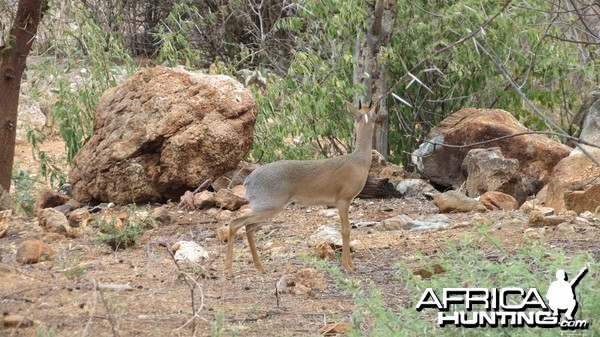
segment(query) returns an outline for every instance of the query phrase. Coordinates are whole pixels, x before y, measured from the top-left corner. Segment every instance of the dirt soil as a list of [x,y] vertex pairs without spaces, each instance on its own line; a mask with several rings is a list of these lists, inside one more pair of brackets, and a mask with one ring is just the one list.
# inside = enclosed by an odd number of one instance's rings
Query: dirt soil
[[[261,273],[254,268],[245,238],[236,241],[234,262],[235,278],[226,277],[223,266],[226,245],[218,240],[215,231],[227,222],[205,212],[180,211],[174,203],[167,208],[177,217],[176,223],[147,230],[138,246],[114,252],[107,246],[97,241],[95,228],[91,226],[74,238],[45,233],[32,218],[16,218],[8,236],[0,239],[0,309],[3,315],[18,314],[35,320],[31,327],[0,328],[0,336],[39,336],[38,326],[53,330],[60,336],[191,336],[192,300],[198,311],[196,336],[218,335],[214,329],[222,328],[222,335],[255,336],[281,336],[318,335],[318,330],[330,322],[349,321],[354,309],[351,294],[341,288],[327,271],[316,271],[323,281],[307,294],[281,294],[278,301],[275,295],[275,286],[282,276],[307,268],[315,269],[315,254],[306,244],[308,237],[322,225],[339,223],[337,216],[327,217],[321,211],[325,207],[305,207],[294,205],[257,231],[256,239],[265,273]],[[352,255],[356,271],[348,275],[364,288],[372,284],[382,290],[382,299],[391,310],[399,306],[413,306],[412,299],[404,292],[405,285],[395,278],[399,263],[414,263],[417,255],[432,255],[445,251],[446,240],[457,241],[475,229],[474,223],[487,220],[492,223],[494,234],[508,250],[521,248],[533,238],[549,246],[562,246],[569,255],[585,249],[600,259],[599,227],[591,227],[581,231],[563,231],[549,228],[539,237],[528,230],[526,215],[519,211],[509,212],[496,211],[484,213],[449,214],[452,226],[448,229],[422,232],[396,231],[381,231],[371,227],[353,228],[351,236],[361,242]],[[420,215],[438,213],[431,201],[423,199],[389,199],[385,200],[355,200],[351,208],[350,218],[352,222],[377,221],[402,214],[415,218]],[[192,270],[183,269],[197,278],[194,297],[167,249],[180,240],[196,241],[208,250],[209,258]],[[20,242],[32,238],[41,239],[50,244],[56,253],[53,260],[31,265],[21,265],[15,262],[15,255]],[[325,260],[328,266],[340,267],[339,251],[337,257]],[[96,290],[94,283],[116,288]],[[102,211],[109,213],[119,213],[119,208]],[[150,211],[159,205],[139,207]],[[19,158],[18,163],[31,163],[25,159]],[[536,234],[542,229],[532,229]]]

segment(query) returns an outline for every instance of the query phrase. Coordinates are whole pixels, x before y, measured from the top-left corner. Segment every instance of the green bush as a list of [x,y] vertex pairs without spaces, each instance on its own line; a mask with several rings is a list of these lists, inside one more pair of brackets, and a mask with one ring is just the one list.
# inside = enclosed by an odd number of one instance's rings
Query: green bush
[[33,176],[24,170],[17,169],[13,171],[12,178],[12,183],[14,186],[14,190],[12,198],[15,214],[21,214],[29,216],[34,216],[34,205],[36,197],[36,191],[37,193],[36,184],[40,182]]

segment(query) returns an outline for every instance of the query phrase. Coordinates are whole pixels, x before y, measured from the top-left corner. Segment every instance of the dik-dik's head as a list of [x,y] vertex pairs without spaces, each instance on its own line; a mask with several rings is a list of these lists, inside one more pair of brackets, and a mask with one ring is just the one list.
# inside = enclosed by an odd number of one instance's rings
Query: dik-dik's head
[[355,122],[355,127],[362,124],[365,125],[370,125],[374,124],[377,120],[378,116],[377,112],[378,108],[378,104],[372,107],[372,102],[367,105],[363,105],[360,100],[357,107],[350,103],[346,101],[346,105],[349,111],[353,114]]

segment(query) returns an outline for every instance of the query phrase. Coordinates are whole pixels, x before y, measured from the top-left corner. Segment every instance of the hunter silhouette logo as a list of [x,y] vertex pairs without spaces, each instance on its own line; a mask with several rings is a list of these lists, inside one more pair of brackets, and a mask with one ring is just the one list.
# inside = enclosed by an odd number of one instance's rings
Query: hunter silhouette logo
[[577,303],[574,290],[579,282],[588,271],[587,267],[583,267],[578,274],[569,284],[566,273],[561,269],[556,271],[556,281],[553,281],[547,293],[548,305],[552,310],[554,316],[558,316],[560,311],[566,310],[565,318],[570,321],[573,321],[573,316],[577,309],[578,303]]
[[[561,269],[556,271],[556,280],[552,282],[546,294],[546,303],[536,288],[525,289],[517,287],[495,288],[443,288],[440,296],[431,288],[426,288],[415,308],[418,312],[426,308],[434,308],[438,310],[438,326],[442,327],[449,325],[468,327],[525,327],[536,327],[570,329],[586,329],[590,326],[586,320],[575,320],[574,316],[578,307],[575,291],[576,287],[588,271],[588,267],[583,267],[570,283],[565,271]],[[561,320],[559,315],[564,311],[566,320]]]

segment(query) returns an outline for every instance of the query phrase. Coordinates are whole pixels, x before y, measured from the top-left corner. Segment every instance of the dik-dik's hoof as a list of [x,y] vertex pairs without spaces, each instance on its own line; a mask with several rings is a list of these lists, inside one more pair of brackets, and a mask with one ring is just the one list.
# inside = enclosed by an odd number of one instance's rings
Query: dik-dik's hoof
[[350,262],[348,263],[343,263],[343,268],[344,268],[346,272],[352,272],[356,269],[352,263]]
[[257,265],[259,266],[255,266],[257,270],[261,272],[261,273],[265,273],[265,269],[261,266],[263,265]]

